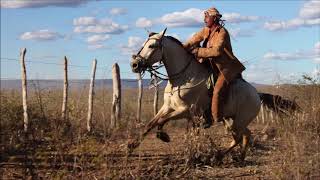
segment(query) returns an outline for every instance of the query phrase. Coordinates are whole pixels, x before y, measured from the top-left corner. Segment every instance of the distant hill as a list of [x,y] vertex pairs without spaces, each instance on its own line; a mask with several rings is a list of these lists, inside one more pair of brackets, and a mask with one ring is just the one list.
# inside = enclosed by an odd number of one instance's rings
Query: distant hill
[[[27,80],[28,88],[31,88],[35,86],[35,85],[39,86],[43,89],[48,89],[46,88],[55,89],[62,89],[63,87],[63,80]],[[1,80],[1,88],[2,90],[7,89],[21,89],[21,80]],[[89,87],[90,81],[89,79],[83,79],[81,80],[69,80],[69,87],[72,89],[77,89],[87,87]],[[96,80],[95,81],[95,88],[99,89],[100,88],[112,88],[112,79],[98,79]],[[122,88],[137,88],[138,84],[137,80],[133,79],[123,79],[122,78],[121,83]],[[143,79],[142,83],[144,88],[148,88],[150,83],[150,79]],[[167,82],[162,82],[159,87],[165,87],[166,83]]]
[[[42,89],[62,89],[63,87],[63,80],[28,80],[27,85],[28,83],[28,88],[33,88],[35,84],[36,86],[40,85],[41,90]],[[21,89],[21,80],[1,80],[1,90],[17,89]],[[89,79],[83,79],[81,80],[69,80],[69,85],[70,89],[77,89],[87,87],[89,87],[90,81]],[[112,88],[112,79],[98,79],[96,80],[95,81],[95,88],[99,89],[100,88]],[[137,88],[138,84],[137,80],[133,79],[122,79],[121,82],[122,88],[126,89],[127,88]],[[150,79],[143,79],[143,87],[147,89],[150,85]],[[250,83],[254,86],[258,88],[259,87],[268,86],[266,85],[254,83]],[[165,81],[160,84],[160,88],[164,88],[166,86],[166,82]]]

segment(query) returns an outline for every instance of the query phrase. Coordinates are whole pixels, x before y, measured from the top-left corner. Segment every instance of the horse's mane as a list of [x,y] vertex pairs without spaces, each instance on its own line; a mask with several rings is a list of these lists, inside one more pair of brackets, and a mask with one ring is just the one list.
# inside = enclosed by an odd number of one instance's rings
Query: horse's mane
[[165,36],[168,38],[171,40],[172,40],[176,43],[183,47],[183,45],[180,40],[179,40],[172,36]]
[[192,55],[192,57],[194,57],[189,51],[185,49],[181,41],[176,38],[172,36],[164,36],[166,37],[173,41],[174,42],[179,45],[190,55]]
[[[183,45],[180,40],[179,40],[172,36],[164,36],[168,38],[169,38],[169,39],[174,41],[174,42],[183,47]],[[154,35],[159,33],[151,32],[149,33],[149,37],[153,36]]]

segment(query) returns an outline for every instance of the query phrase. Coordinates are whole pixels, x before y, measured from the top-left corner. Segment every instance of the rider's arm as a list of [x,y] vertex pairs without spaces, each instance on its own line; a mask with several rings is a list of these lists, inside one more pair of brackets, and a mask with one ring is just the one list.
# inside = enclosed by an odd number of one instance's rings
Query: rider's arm
[[204,40],[205,34],[207,30],[204,28],[202,28],[199,32],[195,33],[187,42],[183,44],[184,48],[188,49],[189,48],[193,46],[194,45],[198,44],[202,41]]
[[208,48],[199,48],[197,55],[197,57],[203,58],[216,57],[220,56],[223,53],[226,40],[227,40],[228,36],[227,32],[222,28],[221,28],[219,32],[216,32],[218,37],[217,36],[217,40],[212,47]]

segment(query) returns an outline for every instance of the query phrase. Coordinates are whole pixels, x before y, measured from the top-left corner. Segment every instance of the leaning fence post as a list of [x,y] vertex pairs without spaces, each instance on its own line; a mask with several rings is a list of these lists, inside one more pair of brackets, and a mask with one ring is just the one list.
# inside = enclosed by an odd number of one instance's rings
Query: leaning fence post
[[91,123],[92,118],[92,114],[93,114],[92,110],[93,104],[94,86],[95,75],[96,69],[97,60],[95,59],[93,62],[92,73],[89,92],[88,108],[87,125],[87,131],[90,132],[91,132],[91,128],[92,122]]
[[118,64],[116,62],[112,67],[112,71],[113,89],[113,99],[112,103],[111,122],[111,128],[114,128],[118,127],[121,116],[121,90],[120,73],[120,69]]
[[139,123],[141,120],[141,103],[142,101],[143,87],[141,75],[140,73],[137,74],[138,84],[138,103],[137,110],[137,114],[136,118]]
[[22,48],[24,49],[21,49],[20,54],[21,69],[22,85],[22,95],[23,107],[24,125],[24,131],[27,132],[28,130],[28,120],[27,103],[27,78],[26,73],[25,60],[26,48]]
[[67,108],[68,92],[68,77],[67,70],[68,72],[67,66],[68,62],[67,64],[67,58],[65,55],[64,60],[64,81],[63,96],[62,113],[61,118],[64,120],[66,120],[67,116]]
[[155,88],[154,95],[154,105],[153,103],[154,116],[157,114],[158,110],[158,97],[159,93],[158,82],[157,83],[158,79],[156,75],[154,78],[154,90]]

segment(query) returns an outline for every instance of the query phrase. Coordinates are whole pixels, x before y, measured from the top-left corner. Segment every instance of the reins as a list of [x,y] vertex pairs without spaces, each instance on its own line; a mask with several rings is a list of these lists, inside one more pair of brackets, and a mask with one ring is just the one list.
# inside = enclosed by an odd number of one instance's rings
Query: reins
[[[152,77],[153,76],[156,77],[161,80],[173,80],[179,78],[179,76],[185,72],[190,65],[192,61],[191,57],[190,59],[186,66],[183,68],[177,73],[176,73],[169,75],[164,74],[158,71],[161,67],[166,66],[165,62],[166,58],[163,51],[164,47],[161,38],[160,42],[161,50],[161,58],[159,61],[160,65],[145,66],[145,63],[142,61],[147,61],[147,59],[141,56],[140,53],[141,52],[143,48],[138,52],[136,56],[139,57],[139,63],[143,66],[141,74],[144,74],[145,72],[146,71],[150,73]],[[153,39],[154,38],[149,38],[148,41],[151,39]]]

